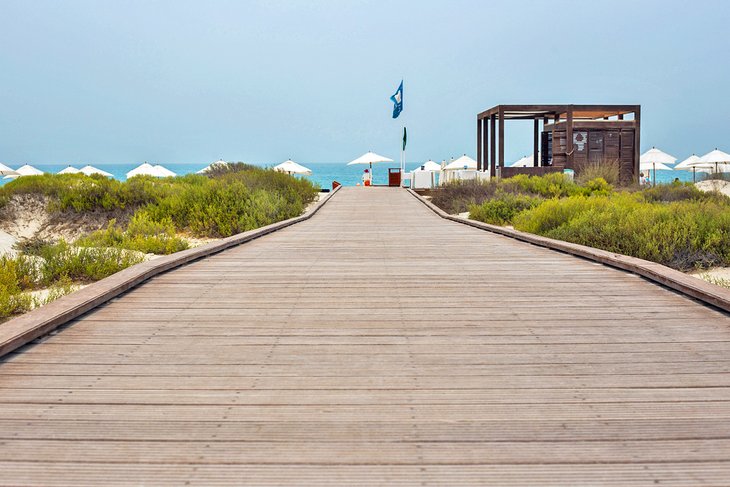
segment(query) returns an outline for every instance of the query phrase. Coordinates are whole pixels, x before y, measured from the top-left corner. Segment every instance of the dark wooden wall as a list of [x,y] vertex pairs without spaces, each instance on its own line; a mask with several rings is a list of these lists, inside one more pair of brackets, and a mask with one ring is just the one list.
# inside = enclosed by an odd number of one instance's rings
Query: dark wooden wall
[[543,158],[541,163],[548,164],[552,155],[552,166],[558,168],[569,168],[579,174],[582,167],[590,163],[617,163],[619,167],[619,176],[622,182],[627,183],[636,180],[635,168],[639,166],[635,160],[636,155],[635,144],[635,128],[618,126],[604,127],[598,126],[593,123],[582,126],[578,122],[573,126],[572,163],[568,157],[567,144],[567,136],[565,128],[559,127],[543,132],[542,143]]

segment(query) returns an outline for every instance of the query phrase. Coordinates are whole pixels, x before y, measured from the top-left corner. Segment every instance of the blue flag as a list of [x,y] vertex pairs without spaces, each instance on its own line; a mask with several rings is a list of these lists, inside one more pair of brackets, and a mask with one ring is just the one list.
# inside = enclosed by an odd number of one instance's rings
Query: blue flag
[[394,102],[393,113],[392,118],[397,118],[403,110],[403,82],[402,80],[396,92],[389,98]]

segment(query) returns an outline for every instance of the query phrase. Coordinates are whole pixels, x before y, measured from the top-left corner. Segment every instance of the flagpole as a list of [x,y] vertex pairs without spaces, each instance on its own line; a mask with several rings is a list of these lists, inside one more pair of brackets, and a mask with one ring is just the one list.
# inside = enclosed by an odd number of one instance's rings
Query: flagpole
[[[406,154],[405,143],[402,142],[401,147],[402,147],[401,154],[401,184],[403,180],[403,176],[405,172],[406,158]],[[403,124],[403,131],[404,137],[406,132],[405,124]]]

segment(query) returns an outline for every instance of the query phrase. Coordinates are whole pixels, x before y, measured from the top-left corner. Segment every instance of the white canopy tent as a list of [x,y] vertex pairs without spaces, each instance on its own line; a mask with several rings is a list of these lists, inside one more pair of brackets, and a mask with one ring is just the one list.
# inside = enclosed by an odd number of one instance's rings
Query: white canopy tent
[[57,173],[59,174],[77,174],[81,172],[80,170],[70,165]]
[[204,174],[208,172],[215,166],[225,166],[229,163],[221,159],[219,160],[214,162],[210,164],[204,168],[196,172],[198,174]]
[[0,176],[16,176],[19,174],[15,170],[9,167],[2,163],[0,163]]
[[98,174],[103,176],[106,177],[112,177],[114,176],[110,173],[94,167],[90,165],[87,165],[77,171],[88,176],[90,176],[94,174]]
[[287,173],[288,174],[294,174],[311,175],[312,171],[290,159],[272,168],[274,171]]
[[656,170],[671,170],[673,169],[666,164],[672,165],[676,162],[676,158],[654,147],[640,156],[640,171],[648,171],[653,170],[653,184],[656,185]]
[[464,154],[464,155],[452,161],[445,166],[442,170],[446,171],[455,170],[477,170],[477,161]]
[[464,155],[442,166],[441,173],[439,179],[439,185],[455,180],[466,179],[471,179],[469,176],[476,174],[477,168],[477,163],[475,160],[464,154]]
[[[526,156],[525,156],[511,164],[510,167],[530,167],[534,166],[534,162],[533,159],[534,155],[530,154],[532,155]],[[540,158],[540,152],[538,152],[538,161]]]
[[441,171],[441,165],[432,160],[429,160],[412,171],[418,171],[437,172]]

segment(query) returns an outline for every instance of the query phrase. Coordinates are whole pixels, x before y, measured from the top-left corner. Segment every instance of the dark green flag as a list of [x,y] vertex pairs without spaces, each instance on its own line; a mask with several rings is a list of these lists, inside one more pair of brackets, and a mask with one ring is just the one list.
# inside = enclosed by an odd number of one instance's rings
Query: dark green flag
[[404,126],[403,137],[402,150],[404,150],[406,149],[407,137],[407,132],[405,127]]

